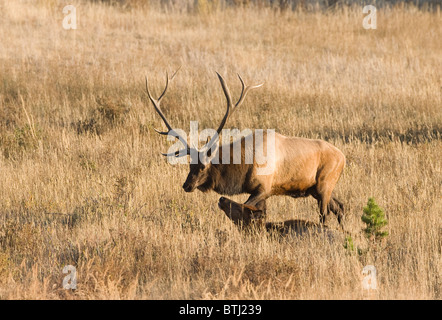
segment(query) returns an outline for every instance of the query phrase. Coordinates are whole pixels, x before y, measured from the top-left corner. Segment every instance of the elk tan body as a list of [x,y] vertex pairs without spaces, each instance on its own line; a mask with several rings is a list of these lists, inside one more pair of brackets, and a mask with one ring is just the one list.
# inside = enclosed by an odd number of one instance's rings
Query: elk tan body
[[[169,131],[159,133],[165,135],[171,135],[178,139],[184,144],[185,149],[163,155],[177,157],[191,155],[191,161],[189,173],[183,187],[184,191],[191,192],[197,189],[204,192],[211,190],[223,195],[232,195],[244,193],[250,194],[246,204],[258,210],[266,211],[266,198],[275,195],[287,195],[295,198],[313,196],[318,202],[321,223],[324,223],[327,215],[332,211],[341,223],[344,212],[342,203],[332,196],[333,190],[341,174],[345,164],[345,157],[341,151],[326,141],[284,136],[278,133],[274,133],[274,141],[265,131],[262,139],[257,139],[256,131],[250,135],[254,143],[246,144],[247,136],[229,144],[220,146],[219,136],[228,118],[242,103],[249,90],[260,86],[246,86],[240,76],[242,91],[238,102],[233,105],[229,90],[223,78],[218,74],[219,79],[227,101],[227,111],[216,132],[209,142],[201,149],[190,148],[186,140],[173,130],[160,108],[160,103],[167,90],[169,81],[168,76],[164,91],[157,100],[152,97],[149,91],[146,78],[146,90],[151,101],[167,127]],[[241,160],[240,164],[234,164],[233,157],[236,144],[240,144]],[[262,150],[267,161],[262,164],[256,158],[256,150]],[[230,149],[230,161],[226,163],[222,161],[222,152]],[[274,147],[274,153],[265,155],[269,143]],[[245,159],[252,153],[253,160],[249,164]],[[267,168],[265,174],[261,173],[263,168]]]

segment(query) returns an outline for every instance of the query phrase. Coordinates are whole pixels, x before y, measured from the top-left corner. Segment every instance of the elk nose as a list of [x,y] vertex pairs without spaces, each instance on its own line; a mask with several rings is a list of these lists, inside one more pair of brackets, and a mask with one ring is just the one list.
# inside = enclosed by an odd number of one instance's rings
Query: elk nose
[[221,209],[223,209],[222,206],[224,202],[225,198],[224,197],[220,197],[218,204],[218,207]]
[[191,191],[191,186],[187,184],[184,184],[183,187],[184,191],[187,192],[191,192],[192,190]]

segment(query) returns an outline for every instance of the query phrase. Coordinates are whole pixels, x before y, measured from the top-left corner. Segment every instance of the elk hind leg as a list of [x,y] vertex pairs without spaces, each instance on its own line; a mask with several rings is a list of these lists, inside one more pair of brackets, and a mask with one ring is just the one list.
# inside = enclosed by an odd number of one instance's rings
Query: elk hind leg
[[329,199],[326,198],[328,197],[320,196],[320,199],[318,200],[318,204],[320,216],[320,222],[323,226],[325,223],[326,217],[327,217],[330,211],[329,203]]
[[330,205],[331,195],[332,191],[324,185],[320,185],[315,187],[316,190],[311,190],[310,193],[317,201],[318,203],[319,211],[320,223],[324,225],[325,223],[326,218],[330,212]]
[[[307,190],[307,194],[313,196],[317,201],[319,209],[319,213],[320,223],[324,224],[329,211],[330,210],[326,194],[323,190],[319,191],[317,187],[314,187]],[[330,200],[330,195],[329,198]]]
[[330,200],[329,207],[330,211],[334,213],[335,214],[340,225],[342,226],[342,221],[344,217],[345,214],[344,207],[343,203],[334,197],[333,196]]
[[343,206],[341,202],[332,196],[332,192],[339,178],[343,168],[345,162],[341,162],[337,163],[332,163],[323,169],[319,174],[315,192],[317,197],[320,213],[320,217],[321,223],[325,223],[325,218],[331,211],[336,215],[339,222],[342,228],[341,222],[343,215]]

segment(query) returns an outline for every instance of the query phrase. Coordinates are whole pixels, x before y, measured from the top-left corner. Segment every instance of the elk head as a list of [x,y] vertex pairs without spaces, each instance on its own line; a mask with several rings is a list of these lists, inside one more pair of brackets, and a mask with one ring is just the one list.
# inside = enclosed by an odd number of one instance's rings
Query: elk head
[[235,105],[233,105],[231,95],[223,77],[217,73],[220,82],[227,101],[227,110],[216,132],[206,144],[200,150],[195,146],[190,147],[186,140],[173,129],[167,120],[160,108],[161,101],[167,91],[169,82],[173,79],[177,72],[177,70],[170,78],[166,72],[166,86],[162,93],[158,99],[153,98],[149,90],[146,76],[146,92],[156,111],[162,119],[168,130],[163,132],[155,129],[160,135],[172,135],[184,145],[184,148],[175,152],[163,154],[165,156],[169,156],[182,157],[188,155],[191,157],[189,173],[183,186],[184,191],[191,192],[197,188],[202,191],[206,191],[211,189],[213,183],[211,179],[210,171],[212,164],[212,160],[218,155],[219,147],[219,136],[229,117],[243,102],[249,90],[262,86],[263,84],[252,86],[246,86],[240,75],[238,74],[242,87],[240,98]]

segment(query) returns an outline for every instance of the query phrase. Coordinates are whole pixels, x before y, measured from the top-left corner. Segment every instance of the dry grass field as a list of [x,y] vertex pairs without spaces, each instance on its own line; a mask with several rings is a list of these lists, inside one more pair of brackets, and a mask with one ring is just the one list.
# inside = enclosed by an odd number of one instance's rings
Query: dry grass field
[[[442,203],[441,199],[442,111],[442,22],[440,13],[420,11],[413,7],[377,10],[377,30],[363,30],[361,7],[311,12],[248,7],[196,13],[165,11],[147,6],[121,7],[77,0],[77,31],[62,28],[64,1],[0,1],[0,299],[442,299]],[[325,139],[343,151],[348,163],[334,192],[346,204],[346,229],[357,234],[363,226],[360,217],[369,197],[374,197],[387,214],[389,235],[379,249],[361,256],[338,245],[314,238],[286,241],[262,234],[242,234],[217,206],[218,193],[184,192],[181,187],[187,175],[188,165],[170,165],[160,153],[167,151],[170,143],[152,129],[164,126],[148,100],[144,90],[144,76],[148,75],[151,87],[157,96],[164,85],[165,71],[173,71],[182,66],[161,105],[174,126],[188,131],[190,120],[198,120],[200,129],[217,126],[225,111],[225,99],[215,72],[223,74],[235,98],[241,93],[237,72],[250,84],[266,81],[264,86],[249,93],[244,105],[228,121],[226,128],[269,128],[285,135]],[[299,218],[319,222],[316,200],[273,197],[268,200],[269,221]],[[376,266],[378,289],[369,292],[362,287],[364,265]],[[63,266],[77,267],[77,290],[63,290]],[[327,224],[337,228],[336,218],[329,217]],[[233,196],[234,201],[244,201],[248,195]]]

